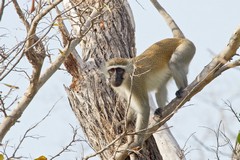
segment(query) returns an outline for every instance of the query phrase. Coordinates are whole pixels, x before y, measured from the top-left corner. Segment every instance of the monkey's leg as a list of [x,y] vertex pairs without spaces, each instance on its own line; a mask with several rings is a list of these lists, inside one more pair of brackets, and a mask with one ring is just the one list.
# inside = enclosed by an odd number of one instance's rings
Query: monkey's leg
[[187,77],[188,67],[189,64],[192,57],[192,55],[191,51],[188,50],[188,47],[186,47],[186,44],[180,44],[182,45],[178,46],[172,55],[172,56],[169,62],[169,67],[174,80],[179,90],[176,92],[176,96],[179,98],[180,98],[184,88],[188,85]]
[[178,46],[172,55],[169,62],[169,67],[171,71],[172,75],[179,90],[176,92],[176,96],[179,98],[180,98],[184,88],[188,85],[187,76],[189,65],[195,53],[195,49],[196,50],[194,45],[191,41],[187,40],[185,40],[182,44]]
[[166,104],[167,100],[167,90],[166,85],[163,85],[159,88],[158,89],[156,93],[155,92],[155,97],[159,108],[164,108]]

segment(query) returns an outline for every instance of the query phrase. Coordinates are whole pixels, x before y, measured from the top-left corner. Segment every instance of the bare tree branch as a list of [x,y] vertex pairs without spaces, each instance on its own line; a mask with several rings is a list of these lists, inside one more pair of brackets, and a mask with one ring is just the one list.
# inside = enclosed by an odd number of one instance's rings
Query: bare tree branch
[[77,138],[77,132],[78,130],[71,126],[71,127],[73,131],[72,139],[71,140],[67,145],[62,148],[62,150],[61,150],[55,155],[50,158],[50,160],[56,159],[56,158],[60,156],[64,153],[72,150],[68,149],[74,145],[74,143],[75,143],[79,141],[84,141],[86,140],[81,140]]
[[21,8],[16,0],[12,0],[13,3],[17,13],[20,19],[21,19],[27,30],[28,31],[30,27],[30,25],[28,21],[26,19],[21,9]]
[[234,115],[238,122],[240,123],[240,117],[239,116],[233,108],[230,102],[229,101],[225,102],[227,101],[224,102],[226,106],[227,105],[230,109],[230,110]]
[[[21,116],[22,114],[38,91],[45,83],[57,70],[59,68],[66,58],[72,51],[80,42],[82,38],[81,36],[79,37],[70,39],[67,45],[66,46],[62,51],[62,52],[45,72],[38,78],[37,74],[33,72],[33,75],[37,76],[35,79],[36,81],[30,84],[23,96],[19,101],[17,105],[14,109],[8,116],[3,119],[3,121],[0,126],[0,144],[8,131],[16,122]],[[31,26],[28,33],[28,37],[30,37],[35,33],[36,27],[38,23],[41,19],[44,16],[52,9],[63,0],[58,0],[56,1],[55,1],[40,14],[39,15],[35,17]],[[97,17],[101,10],[97,10],[95,9],[84,25],[84,29],[82,31],[82,36],[84,36],[88,31],[91,26],[91,22]],[[31,43],[28,41],[25,48],[25,52],[30,50],[29,49],[33,43]]]
[[[5,65],[4,65],[2,70],[0,72],[0,81],[1,81],[15,68],[22,58],[24,54],[25,53],[21,53],[23,49],[23,46],[25,42],[21,42],[19,43],[11,49],[10,50],[6,55],[5,59],[2,61],[7,61]],[[9,58],[10,56],[13,52],[16,52],[15,55],[14,54],[12,58]]]

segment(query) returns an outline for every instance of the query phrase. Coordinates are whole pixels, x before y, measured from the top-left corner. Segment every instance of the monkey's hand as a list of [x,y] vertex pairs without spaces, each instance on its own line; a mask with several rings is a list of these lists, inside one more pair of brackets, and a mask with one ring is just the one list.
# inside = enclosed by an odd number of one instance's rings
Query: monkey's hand
[[115,127],[117,131],[118,134],[121,134],[122,133],[124,129],[128,129],[128,128],[130,124],[132,125],[135,123],[133,121],[129,120],[125,121],[127,120],[121,120],[120,122],[116,123]]
[[176,92],[175,94],[177,98],[182,98],[183,88],[181,88],[177,91]]
[[143,145],[142,146],[142,142],[133,142],[129,144],[128,148],[131,150],[137,151],[141,150]]

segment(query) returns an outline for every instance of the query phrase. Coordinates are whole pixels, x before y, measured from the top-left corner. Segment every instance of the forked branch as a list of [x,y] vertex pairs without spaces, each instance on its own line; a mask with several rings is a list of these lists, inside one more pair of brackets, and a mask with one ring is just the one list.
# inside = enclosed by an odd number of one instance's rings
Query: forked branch
[[[39,77],[34,85],[30,84],[28,88],[26,90],[23,96],[19,101],[13,111],[6,117],[5,117],[0,125],[0,143],[1,143],[6,134],[9,130],[17,121],[19,119],[34,97],[39,90],[46,82],[58,69],[62,64],[66,58],[80,42],[83,37],[78,37],[70,40],[63,50],[61,54],[59,54],[55,61],[50,65],[50,67],[45,70]],[[28,35],[30,35],[35,32],[34,26],[38,24],[39,20],[45,15],[53,8],[55,7],[51,6],[50,6],[44,10],[39,16],[37,16],[35,21],[33,21],[33,27],[30,28]],[[84,25],[85,25],[85,30],[81,31],[86,34],[91,26],[91,22],[97,17],[100,12],[99,10],[93,10],[92,14],[91,15]],[[57,5],[62,0],[59,0],[50,5]]]

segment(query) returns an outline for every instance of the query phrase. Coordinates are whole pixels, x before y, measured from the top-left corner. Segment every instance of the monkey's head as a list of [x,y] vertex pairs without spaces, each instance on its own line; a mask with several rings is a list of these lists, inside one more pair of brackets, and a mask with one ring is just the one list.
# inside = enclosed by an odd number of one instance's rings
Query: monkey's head
[[108,79],[110,83],[113,87],[117,87],[121,86],[125,79],[130,77],[129,76],[131,73],[132,75],[133,69],[132,61],[131,59],[119,58],[112,58],[114,59],[110,59],[107,63],[106,61],[105,70],[105,74]]

